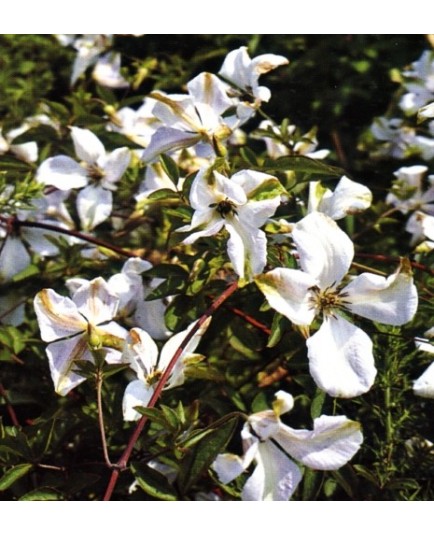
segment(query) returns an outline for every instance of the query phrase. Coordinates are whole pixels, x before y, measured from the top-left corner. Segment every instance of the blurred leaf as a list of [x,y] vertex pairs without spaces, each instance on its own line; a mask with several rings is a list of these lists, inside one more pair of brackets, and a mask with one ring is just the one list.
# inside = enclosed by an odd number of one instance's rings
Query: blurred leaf
[[0,480],[0,491],[4,491],[14,484],[18,480],[26,475],[32,468],[34,464],[21,464],[15,466],[10,469],[4,474]]
[[193,450],[188,452],[183,460],[178,479],[179,487],[184,495],[191,487],[195,483],[214,461],[218,454],[224,450],[229,442],[236,428],[238,421],[238,417],[233,417],[207,435],[197,444]]
[[162,500],[169,501],[174,501],[178,499],[177,493],[173,487],[168,481],[166,477],[143,462],[135,462],[131,464],[132,472],[142,490],[152,497]]
[[22,501],[57,501],[62,499],[62,495],[58,492],[47,488],[40,488],[31,491],[22,496],[17,500]]
[[326,164],[319,160],[310,158],[306,156],[284,156],[275,160],[267,159],[266,160],[263,165],[263,169],[270,171],[293,171],[306,173],[312,175],[327,175],[333,177],[340,177],[345,174],[344,170],[340,168]]

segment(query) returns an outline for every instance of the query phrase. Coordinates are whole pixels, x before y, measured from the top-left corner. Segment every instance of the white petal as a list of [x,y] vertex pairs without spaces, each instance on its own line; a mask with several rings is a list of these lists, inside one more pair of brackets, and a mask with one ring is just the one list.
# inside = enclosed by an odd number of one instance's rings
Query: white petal
[[113,197],[111,191],[105,189],[100,186],[88,186],[79,192],[77,196],[77,209],[82,228],[87,231],[91,230],[109,218],[112,211],[112,201]]
[[160,340],[166,340],[172,333],[166,327],[164,318],[166,307],[164,300],[153,300],[151,301],[142,301],[138,303],[133,318],[133,322],[139,327],[145,330],[153,339]]
[[95,326],[113,319],[117,312],[119,302],[119,298],[116,294],[112,293],[108,285],[103,278],[99,277],[82,284],[74,294],[72,298],[79,312],[87,319],[89,323]]
[[26,268],[31,264],[31,258],[21,240],[16,236],[9,235],[5,238],[5,242],[0,244],[0,281],[7,281],[12,279],[17,274]]
[[143,153],[142,160],[146,163],[153,162],[156,157],[163,153],[176,149],[186,148],[196,144],[201,139],[201,135],[194,132],[187,132],[168,127],[160,127],[152,136],[150,143]]
[[344,176],[342,176],[332,195],[328,197],[324,197],[319,204],[318,210],[326,214],[336,221],[350,214],[354,214],[366,210],[370,205],[372,201],[372,192],[365,186],[359,183],[353,181]]
[[116,149],[105,157],[101,159],[98,163],[105,173],[101,181],[101,185],[105,188],[113,190],[117,188],[115,183],[119,182],[129,165],[131,157],[129,149],[124,147]]
[[140,380],[134,380],[127,385],[122,402],[124,420],[129,421],[134,421],[140,419],[141,414],[134,410],[134,407],[146,407],[151,398],[154,391],[154,387],[148,385]]
[[434,398],[434,361],[424,372],[413,384],[413,390],[416,395],[427,398]]
[[343,416],[322,416],[314,420],[314,430],[295,430],[282,424],[280,431],[274,438],[284,450],[298,461],[311,468],[321,470],[335,470],[340,468],[352,458],[359,449],[363,441],[363,436],[360,430],[360,424]]
[[218,123],[217,118],[230,107],[233,105],[232,100],[227,96],[226,91],[227,86],[215,75],[207,72],[203,72],[190,81],[187,85],[189,93],[194,99],[196,108],[198,104],[206,104],[209,111],[207,115],[202,112],[206,109],[203,106],[199,108],[199,112],[202,122],[205,127],[210,127]]
[[98,59],[91,76],[101,85],[112,88],[124,88],[129,87],[129,84],[120,73],[121,63],[121,57],[120,53],[109,53]]
[[[209,317],[199,328],[194,334],[185,346],[169,378],[166,388],[172,388],[183,383],[184,379],[184,361],[190,357],[194,352],[199,344],[210,323],[211,319]],[[160,357],[158,365],[159,370],[164,371],[167,367],[187,336],[192,330],[196,324],[194,321],[187,329],[172,336],[164,345],[161,351]]]
[[267,242],[265,233],[261,230],[246,224],[242,224],[236,216],[232,218],[227,218],[225,226],[229,233],[230,237],[227,243],[227,252],[235,271],[239,276],[241,280],[251,281],[254,276],[262,273],[266,265],[267,257]]
[[378,275],[365,273],[360,275],[342,290],[348,294],[347,300],[350,302],[347,307],[351,312],[375,321],[393,325],[401,325],[410,321],[416,313],[418,302],[417,290],[410,275],[405,270],[385,278]]
[[88,164],[95,164],[99,158],[104,157],[105,153],[104,147],[99,139],[90,130],[77,127],[71,127],[71,134],[74,146],[75,152],[78,158]]
[[76,305],[70,298],[59,295],[53,289],[42,289],[35,297],[34,302],[34,306],[38,321],[42,340],[49,342],[81,332],[87,329],[87,322],[79,313]]
[[303,270],[316,278],[321,290],[340,282],[350,267],[354,254],[354,246],[350,239],[331,218],[319,212],[312,212],[295,225],[292,232],[292,236],[298,250],[300,259],[300,264]]
[[263,443],[259,443],[256,459],[257,465],[251,477],[247,480],[242,492],[242,500],[247,501],[288,501],[291,496],[294,492],[302,477],[301,472],[297,465],[269,441]]
[[84,381],[84,377],[75,372],[75,360],[83,360],[92,361],[92,356],[88,348],[86,338],[81,335],[56,342],[51,343],[47,346],[46,351],[48,357],[51,374],[56,391],[59,395],[64,396],[71,390]]
[[295,270],[286,268],[276,268],[268,272],[255,278],[256,283],[265,296],[271,307],[286,317],[295,324],[300,325],[310,325],[315,316],[315,311],[309,300],[311,295],[309,291],[311,287],[315,286],[316,282],[310,275],[299,270]]
[[330,396],[348,398],[360,395],[368,391],[373,384],[376,374],[372,349],[372,342],[365,332],[338,316],[334,318],[326,318],[318,332],[307,340],[310,373],[319,387],[327,392]]
[[36,142],[29,142],[21,144],[14,144],[10,146],[11,152],[20,159],[26,162],[36,162],[38,158],[38,147]]
[[36,174],[36,180],[42,184],[54,186],[61,190],[69,190],[73,188],[81,188],[87,185],[88,181],[87,171],[70,157],[61,155],[59,156],[51,157],[44,161],[39,167]]
[[123,360],[131,365],[130,366],[136,373],[138,378],[143,382],[145,382],[147,377],[157,368],[158,358],[158,350],[157,346],[147,332],[139,328],[131,329],[126,339],[126,342],[123,353]]
[[212,465],[212,469],[216,472],[219,479],[223,484],[227,484],[236,478],[245,470],[243,458],[234,454],[229,453],[219,454],[216,459]]

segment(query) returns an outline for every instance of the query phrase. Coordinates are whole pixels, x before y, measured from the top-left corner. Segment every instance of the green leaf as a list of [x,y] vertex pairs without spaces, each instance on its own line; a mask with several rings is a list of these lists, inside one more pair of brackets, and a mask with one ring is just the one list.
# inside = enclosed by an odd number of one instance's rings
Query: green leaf
[[0,480],[0,491],[5,491],[17,481],[28,473],[32,469],[33,465],[31,464],[20,464],[13,467],[6,472]]
[[267,347],[272,348],[276,346],[279,342],[284,334],[288,329],[288,322],[286,318],[279,313],[275,313],[272,324],[271,329],[271,333],[267,342]]
[[160,157],[162,166],[165,172],[175,185],[176,186],[178,182],[179,178],[179,170],[177,165],[175,161],[168,155],[162,154]]
[[63,497],[60,493],[53,490],[49,488],[40,488],[31,491],[22,496],[17,500],[22,501],[56,501],[61,499]]
[[150,301],[178,294],[183,291],[186,285],[186,280],[185,276],[183,277],[171,277],[166,279],[146,296],[145,300]]
[[166,419],[167,423],[171,429],[176,430],[179,428],[180,424],[177,413],[174,410],[167,406],[163,405],[160,406],[160,407],[163,414]]
[[319,175],[326,175],[340,177],[346,173],[340,168],[328,165],[319,160],[313,159],[306,156],[298,156],[285,156],[275,160],[267,159],[264,163],[263,168],[272,171],[293,171]]
[[260,201],[268,199],[272,199],[280,195],[287,193],[285,189],[279,181],[279,180],[273,177],[270,177],[262,182],[259,186],[249,193],[248,200]]
[[312,419],[318,418],[322,413],[322,410],[326,396],[325,392],[319,389],[317,389],[314,397],[311,404],[310,412]]
[[240,154],[243,159],[250,165],[254,167],[258,167],[258,163],[256,155],[250,148],[246,147],[242,147],[240,150]]
[[131,463],[132,472],[142,490],[149,495],[157,499],[168,501],[174,501],[178,499],[176,492],[172,485],[168,481],[166,477],[157,471],[149,467],[146,463],[140,462]]
[[184,495],[191,487],[195,483],[214,461],[218,454],[224,450],[231,438],[236,428],[238,421],[238,416],[234,416],[212,431],[208,434],[196,445],[194,449],[187,453],[182,464],[178,480],[179,486]]

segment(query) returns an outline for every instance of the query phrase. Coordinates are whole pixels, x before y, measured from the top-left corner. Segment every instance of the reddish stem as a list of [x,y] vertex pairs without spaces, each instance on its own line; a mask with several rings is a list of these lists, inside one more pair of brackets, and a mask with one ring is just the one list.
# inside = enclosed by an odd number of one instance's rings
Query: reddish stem
[[4,398],[6,406],[8,412],[12,422],[15,427],[20,427],[20,424],[16,415],[15,411],[8,398],[6,391],[1,383],[0,384],[0,396]]
[[[127,257],[138,257],[135,253],[116,246],[107,242],[82,233],[81,232],[63,228],[43,222],[27,221],[22,221],[14,218],[13,225],[16,227],[25,227],[45,229],[51,231],[75,237],[86,242],[94,244],[105,248]],[[5,219],[0,217],[3,222]]]
[[[146,408],[153,408],[158,400],[170,374],[184,350],[197,331],[204,323],[223,303],[227,299],[237,290],[239,282],[235,281],[216,299],[194,325],[182,342],[174,354],[168,366],[163,373],[149,402]],[[103,500],[108,501],[110,500],[117,482],[121,470],[125,469],[137,441],[148,419],[147,415],[143,415],[137,424],[124,451],[112,472]]]
[[[389,262],[387,263],[393,262],[399,263],[400,260],[399,257],[388,256],[379,254],[359,253],[355,253],[355,257],[367,258],[378,261],[383,262]],[[434,271],[428,267],[422,264],[413,261],[409,261],[412,267],[430,274],[430,275],[434,275]]]

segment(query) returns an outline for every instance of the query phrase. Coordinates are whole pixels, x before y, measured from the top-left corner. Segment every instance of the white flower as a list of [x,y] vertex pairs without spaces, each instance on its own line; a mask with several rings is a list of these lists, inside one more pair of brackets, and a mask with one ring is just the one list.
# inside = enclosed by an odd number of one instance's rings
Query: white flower
[[311,181],[309,184],[309,191],[308,212],[317,211],[324,213],[334,220],[340,219],[348,215],[357,213],[366,210],[370,205],[372,201],[372,192],[365,186],[351,180],[344,175],[338,183],[334,191],[324,188],[319,181]]
[[269,217],[273,215],[280,203],[280,196],[283,189],[276,178],[263,173],[247,170],[243,170],[228,178],[215,171],[211,172],[203,168],[197,175],[193,182],[190,192],[190,204],[195,211],[190,224],[177,229],[178,232],[189,232],[198,229],[182,242],[189,245],[201,237],[212,236],[225,227],[230,236],[227,244],[228,254],[234,269],[241,279],[251,280],[252,276],[262,272],[266,263],[266,235],[260,228]]
[[[272,54],[264,54],[251,59],[245,46],[243,46],[238,49],[232,51],[227,55],[218,74],[233,87],[228,90],[229,95],[237,97],[242,101],[237,110],[237,113],[240,118],[246,119],[250,117],[258,106],[263,102],[268,102],[271,96],[270,90],[263,86],[259,86],[259,76],[268,72],[278,67],[289,63],[286,57]],[[253,99],[253,103],[248,101]]]
[[102,86],[113,88],[125,88],[130,85],[120,73],[121,63],[121,57],[120,53],[112,54],[114,53],[109,53],[98,59],[92,74],[93,79]]
[[434,95],[434,53],[431,51],[424,51],[418,61],[412,63],[412,69],[403,72],[404,80],[403,85],[409,92],[403,95],[400,102],[400,107],[406,114],[411,115],[416,113],[420,108],[433,99]]
[[[77,209],[83,229],[90,230],[104,221],[110,216],[112,208],[112,192],[118,188],[116,184],[122,177],[130,162],[130,154],[128,148],[119,148],[110,153],[106,152],[100,140],[89,130],[71,126],[71,133],[75,151],[77,157],[82,163],[80,164],[70,157],[63,155],[48,158],[39,166],[36,176],[36,180],[46,185],[50,185],[62,190],[69,190],[73,188],[85,188],[77,195]],[[88,185],[89,181],[96,183]]]
[[[152,396],[156,385],[183,341],[194,326],[192,323],[187,329],[171,337],[164,345],[160,353],[156,344],[146,331],[136,328],[130,330],[123,353],[123,362],[127,362],[137,375],[137,379],[129,383],[125,391],[123,402],[123,409],[124,419],[128,421],[139,419],[141,415],[134,408],[139,406],[146,407]],[[185,379],[184,373],[186,365],[200,358],[194,352],[210,322],[209,318],[197,331],[186,346],[170,374],[164,389],[170,389],[183,384]]]
[[371,341],[367,334],[346,320],[342,314],[348,312],[379,322],[394,325],[401,325],[411,320],[416,311],[418,301],[416,288],[413,282],[408,264],[403,262],[399,271],[387,278],[363,272],[342,289],[340,284],[350,267],[354,253],[353,243],[331,218],[319,212],[312,212],[293,227],[292,236],[298,251],[301,270],[278,268],[256,277],[256,282],[271,306],[298,326],[309,326],[317,315],[322,315],[323,322],[319,330],[307,340],[310,372],[318,386],[332,396],[341,397],[352,397],[367,392],[373,384],[376,374]]
[[322,416],[314,420],[313,430],[296,430],[282,423],[279,416],[289,411],[293,405],[292,395],[279,391],[272,409],[250,415],[241,433],[244,453],[242,457],[227,453],[219,455],[212,466],[222,483],[227,484],[247,469],[253,461],[257,463],[252,475],[247,480],[242,491],[242,500],[253,501],[286,501],[291,497],[302,478],[302,473],[298,466],[291,458],[308,467],[319,470],[337,470],[350,460],[359,449],[363,439],[359,424],[342,416]]
[[297,141],[293,139],[298,127],[294,125],[288,125],[286,129],[286,135],[288,138],[288,143],[286,144],[277,140],[282,137],[281,127],[277,125],[269,120],[264,120],[259,125],[259,129],[274,133],[277,138],[261,134],[254,134],[253,138],[263,140],[266,145],[267,153],[271,158],[276,159],[283,156],[292,155],[304,155],[314,159],[322,159],[327,157],[330,151],[326,149],[317,150],[318,145],[318,141],[316,137],[316,128],[313,128],[305,134]]
[[19,159],[25,162],[32,163],[38,159],[38,148],[37,143],[32,141],[23,143],[14,143],[13,140],[31,128],[28,124],[25,123],[20,127],[13,129],[3,136],[1,126],[0,129],[0,156],[10,151],[13,154]]
[[423,165],[412,165],[414,166],[403,167],[399,168],[394,174],[396,178],[393,184],[392,191],[386,196],[386,202],[398,208],[403,214],[407,214],[409,211],[418,210],[434,215],[434,187],[433,180],[434,176],[429,175],[430,187],[424,191],[423,186],[423,181],[428,168]]
[[158,92],[153,92],[148,96],[158,101],[153,108],[153,115],[160,120],[163,126],[157,129],[143,155],[143,160],[147,163],[153,162],[157,156],[162,153],[195,145],[197,150],[204,152],[198,156],[210,156],[214,154],[213,145],[229,137],[239,123],[231,118],[222,118],[222,114],[232,106],[232,100],[226,95],[225,86],[215,75],[206,72],[200,74],[187,84],[189,95],[168,95]]
[[93,360],[89,344],[93,346],[102,346],[106,353],[106,361],[112,363],[121,363],[121,352],[105,345],[108,340],[119,347],[126,336],[126,330],[111,320],[116,315],[119,302],[119,298],[111,292],[106,282],[100,277],[88,282],[83,282],[73,295],[72,299],[60,295],[52,289],[43,289],[35,297],[34,306],[40,328],[42,340],[49,343],[46,349],[49,361],[50,369],[56,392],[63,396],[86,379],[77,372],[75,365],[76,360]]

